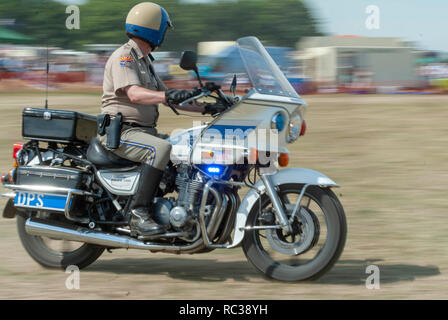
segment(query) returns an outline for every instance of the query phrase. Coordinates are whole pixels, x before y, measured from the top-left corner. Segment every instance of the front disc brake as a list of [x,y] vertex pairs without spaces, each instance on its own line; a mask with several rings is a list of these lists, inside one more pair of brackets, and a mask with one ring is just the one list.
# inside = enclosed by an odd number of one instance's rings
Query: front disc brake
[[[293,242],[287,242],[284,234],[283,236],[282,230],[276,229],[270,229],[266,230],[266,237],[272,248],[280,253],[291,256],[302,254],[312,248],[316,244],[320,234],[320,229],[319,222],[315,214],[310,209],[306,209],[302,207],[297,215],[293,224],[293,233],[298,239]],[[287,204],[287,210],[290,217],[292,210],[291,205]]]

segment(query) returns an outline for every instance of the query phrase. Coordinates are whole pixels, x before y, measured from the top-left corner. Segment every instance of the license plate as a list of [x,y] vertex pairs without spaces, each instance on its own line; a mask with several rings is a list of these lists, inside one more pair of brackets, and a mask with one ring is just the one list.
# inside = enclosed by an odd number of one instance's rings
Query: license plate
[[27,192],[16,192],[16,194],[14,202],[15,206],[20,207],[41,209],[50,210],[61,211],[65,211],[65,207],[67,199],[67,195],[49,194],[45,193]]

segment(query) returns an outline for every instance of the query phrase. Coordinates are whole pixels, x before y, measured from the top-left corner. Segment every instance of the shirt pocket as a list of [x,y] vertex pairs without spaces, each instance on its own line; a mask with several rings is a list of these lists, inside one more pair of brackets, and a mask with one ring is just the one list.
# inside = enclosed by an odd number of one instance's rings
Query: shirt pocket
[[144,63],[140,62],[139,62],[138,66],[142,84],[146,87],[145,88],[153,90],[157,90],[157,84],[156,80],[152,74],[151,73],[149,69]]

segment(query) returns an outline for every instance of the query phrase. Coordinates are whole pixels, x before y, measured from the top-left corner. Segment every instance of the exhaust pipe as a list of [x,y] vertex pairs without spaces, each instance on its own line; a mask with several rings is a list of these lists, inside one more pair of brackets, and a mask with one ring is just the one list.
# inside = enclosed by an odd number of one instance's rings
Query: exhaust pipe
[[152,243],[146,243],[127,236],[115,235],[82,227],[70,225],[58,222],[35,218],[28,218],[25,224],[25,229],[28,234],[35,236],[41,236],[63,240],[81,242],[102,246],[115,248],[138,249],[160,251],[177,252],[195,249],[201,245],[204,242],[200,239],[193,243],[185,246],[164,245],[160,245]]

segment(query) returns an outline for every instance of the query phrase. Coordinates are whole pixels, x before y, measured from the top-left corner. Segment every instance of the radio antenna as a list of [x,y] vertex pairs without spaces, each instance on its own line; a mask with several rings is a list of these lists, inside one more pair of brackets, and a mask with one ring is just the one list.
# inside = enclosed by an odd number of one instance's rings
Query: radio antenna
[[45,105],[45,109],[48,109],[48,91],[49,73],[49,52],[48,43],[48,39],[47,37],[46,50],[46,90]]

